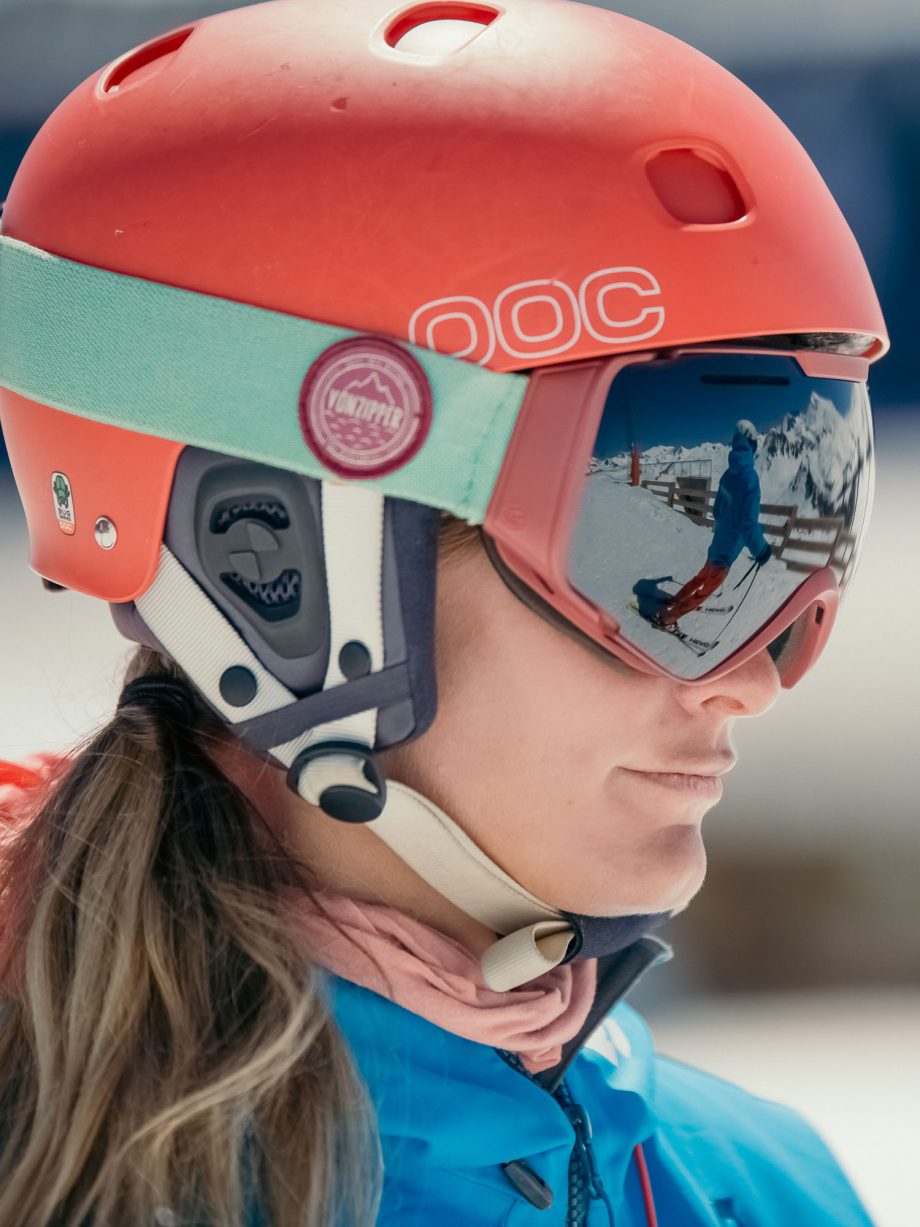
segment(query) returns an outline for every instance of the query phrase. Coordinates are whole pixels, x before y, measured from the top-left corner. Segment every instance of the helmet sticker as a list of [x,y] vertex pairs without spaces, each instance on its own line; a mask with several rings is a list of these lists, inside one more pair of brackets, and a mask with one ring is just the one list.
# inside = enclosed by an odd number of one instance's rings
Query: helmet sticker
[[383,476],[401,468],[419,451],[429,432],[432,419],[432,390],[425,372],[414,356],[396,342],[382,337],[364,336],[348,338],[329,347],[310,366],[301,389],[299,407],[300,428],[311,451],[328,468],[343,477],[368,478]]
[[55,512],[61,531],[68,535],[73,535],[75,531],[75,514],[72,489],[70,481],[63,472],[53,472],[51,478],[51,488],[53,496]]

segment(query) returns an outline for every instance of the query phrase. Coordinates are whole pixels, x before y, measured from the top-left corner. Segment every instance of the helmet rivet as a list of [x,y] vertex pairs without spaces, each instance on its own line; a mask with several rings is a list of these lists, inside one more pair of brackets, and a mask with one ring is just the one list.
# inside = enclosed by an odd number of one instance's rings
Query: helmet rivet
[[367,647],[359,641],[355,640],[344,644],[339,653],[339,667],[346,680],[353,680],[365,676],[371,672],[371,658]]
[[100,516],[95,523],[95,538],[98,545],[105,550],[109,550],[113,548],[117,541],[117,530],[115,525],[107,516]]
[[242,707],[248,705],[256,695],[258,688],[257,680],[251,671],[244,666],[232,666],[224,671],[220,679],[219,688],[221,696],[228,705],[236,707]]

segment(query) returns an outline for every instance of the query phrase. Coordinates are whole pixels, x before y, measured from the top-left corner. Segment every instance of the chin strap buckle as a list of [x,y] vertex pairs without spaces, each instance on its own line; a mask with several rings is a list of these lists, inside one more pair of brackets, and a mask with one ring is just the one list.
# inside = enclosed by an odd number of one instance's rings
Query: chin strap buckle
[[309,803],[320,808],[329,816],[343,822],[359,824],[370,822],[380,817],[387,800],[386,779],[370,747],[351,741],[339,740],[322,742],[307,747],[296,756],[287,775],[288,786]]
[[481,957],[481,966],[486,986],[495,991],[508,991],[542,975],[569,960],[569,952],[576,934],[572,924],[565,919],[553,920],[542,920],[508,934],[489,947]]

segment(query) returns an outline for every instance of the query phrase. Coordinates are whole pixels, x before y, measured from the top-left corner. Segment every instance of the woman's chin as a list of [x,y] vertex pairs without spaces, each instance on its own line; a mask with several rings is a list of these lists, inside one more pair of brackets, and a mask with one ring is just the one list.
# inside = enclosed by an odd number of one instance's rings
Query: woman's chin
[[704,882],[707,866],[707,857],[699,822],[676,823],[664,830],[657,850],[664,853],[658,866],[650,869],[649,887],[652,887],[652,878],[658,877],[657,889],[642,892],[646,899],[649,911],[681,911],[699,891]]
[[[647,851],[633,873],[624,873],[626,867],[621,857],[616,864],[616,872],[604,874],[600,879],[592,872],[593,882],[582,879],[579,888],[556,893],[555,906],[562,910],[584,915],[609,916],[665,913],[683,910],[702,887],[706,875],[707,859],[699,823],[672,825],[661,832],[654,851]],[[590,866],[586,863],[581,868],[586,871]]]

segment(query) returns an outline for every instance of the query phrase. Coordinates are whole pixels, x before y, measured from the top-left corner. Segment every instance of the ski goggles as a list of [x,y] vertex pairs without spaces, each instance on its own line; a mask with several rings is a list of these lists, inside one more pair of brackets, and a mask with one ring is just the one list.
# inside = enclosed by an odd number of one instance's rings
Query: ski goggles
[[[0,387],[5,388],[3,431],[53,440],[53,474],[42,449],[22,443],[17,479],[29,520],[33,570],[113,603],[133,602],[154,579],[175,466],[186,444],[343,484],[302,424],[298,400],[317,363],[343,342],[375,349],[357,363],[358,390],[366,389],[378,342],[383,340],[400,377],[381,390],[399,401],[409,377],[420,382],[429,411],[415,417],[419,436],[385,475],[354,480],[386,496],[439,507],[483,528],[490,555],[509,586],[543,616],[644,672],[693,682],[716,678],[768,647],[785,687],[793,686],[819,657],[856,565],[872,497],[874,455],[865,358],[806,350],[786,351],[726,343],[648,351],[503,373],[427,348],[79,264],[0,234]],[[89,488],[99,513],[117,511],[119,549],[100,549],[92,532],[76,532],[60,511],[59,475],[68,512]],[[81,417],[95,424],[91,441],[71,425]]]
[[533,371],[484,525],[490,556],[509,588],[549,620],[577,631],[637,669],[690,682],[716,679],[768,647],[785,687],[794,686],[820,655],[856,566],[871,504],[874,479],[874,448],[865,359],[811,351],[768,351],[727,345],[648,352]]

